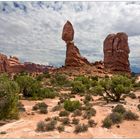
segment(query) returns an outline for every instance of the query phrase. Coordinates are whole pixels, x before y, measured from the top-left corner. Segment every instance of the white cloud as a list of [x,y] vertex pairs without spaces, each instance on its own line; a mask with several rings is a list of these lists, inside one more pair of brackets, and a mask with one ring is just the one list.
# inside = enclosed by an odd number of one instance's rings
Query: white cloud
[[[133,3],[127,2],[17,2],[20,6],[15,8],[12,2],[7,3],[6,7],[4,7],[2,1],[0,4],[0,51],[8,55],[16,55],[23,60],[46,64],[49,62],[51,64],[60,65],[64,64],[66,46],[65,48],[65,44],[61,38],[61,34],[63,26],[66,20],[70,20],[74,26],[75,32],[75,44],[80,50],[82,55],[86,57],[91,61],[102,60],[103,58],[103,42],[105,38],[108,34],[123,31],[129,34],[129,44],[131,52],[130,57],[131,66],[134,66],[140,68],[139,62],[140,46],[140,18],[140,6],[138,2]],[[3,7],[5,9],[3,12]]]

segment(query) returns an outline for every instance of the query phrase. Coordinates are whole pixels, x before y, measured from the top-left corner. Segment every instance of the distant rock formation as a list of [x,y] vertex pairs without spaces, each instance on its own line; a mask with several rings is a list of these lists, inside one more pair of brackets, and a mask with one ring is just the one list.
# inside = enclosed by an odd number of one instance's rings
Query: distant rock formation
[[103,49],[104,53],[104,66],[107,70],[108,69],[113,72],[126,72],[130,73],[129,55],[130,52],[128,44],[128,37],[126,33],[120,32],[122,33],[113,34],[109,34],[104,41],[104,45]]
[[34,64],[36,63],[26,62],[22,64],[22,62],[21,64],[18,58],[14,56],[15,57],[10,56],[9,60],[6,55],[0,54],[0,73],[5,73],[3,72],[10,73],[19,73],[24,71],[27,72],[32,73],[37,72],[41,73],[39,72],[44,72],[48,71],[49,67],[44,65]]
[[0,53],[0,73],[3,72],[7,72],[9,67],[9,62],[7,56]]
[[63,29],[62,35],[62,39],[66,42],[66,46],[67,48],[66,53],[65,66],[77,67],[85,65],[90,65],[90,64],[87,59],[81,56],[79,50],[74,44],[74,42],[72,42],[74,37],[74,30],[72,24],[68,21],[67,21],[64,26]]

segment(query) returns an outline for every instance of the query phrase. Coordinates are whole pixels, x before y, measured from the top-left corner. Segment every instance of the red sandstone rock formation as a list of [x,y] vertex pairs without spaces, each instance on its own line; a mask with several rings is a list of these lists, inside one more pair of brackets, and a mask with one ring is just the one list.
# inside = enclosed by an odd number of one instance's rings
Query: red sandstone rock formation
[[0,73],[5,72],[7,72],[9,68],[9,63],[6,55],[0,54]]
[[66,66],[78,67],[81,66],[86,65],[90,65],[90,64],[87,59],[81,56],[79,50],[74,44],[72,41],[73,41],[74,35],[74,30],[72,24],[68,21],[67,21],[63,28],[62,37],[62,38],[66,43],[67,48],[66,53],[65,67]]
[[19,59],[18,58],[14,56],[10,56],[10,58],[8,59],[10,66],[13,66],[21,64],[20,63]]
[[17,57],[12,57],[10,56],[9,60],[6,55],[0,54],[0,73],[5,73],[3,72],[12,73],[19,73],[23,71],[29,72],[30,73],[37,72],[41,73],[39,72],[46,72],[48,70],[48,66],[36,64],[34,63],[26,62],[22,64]]
[[130,73],[129,56],[130,51],[128,45],[128,37],[126,33],[119,33],[115,34],[112,34],[108,35],[104,41],[104,64],[105,68],[110,70],[111,71],[118,72],[118,71],[122,72],[126,72]]

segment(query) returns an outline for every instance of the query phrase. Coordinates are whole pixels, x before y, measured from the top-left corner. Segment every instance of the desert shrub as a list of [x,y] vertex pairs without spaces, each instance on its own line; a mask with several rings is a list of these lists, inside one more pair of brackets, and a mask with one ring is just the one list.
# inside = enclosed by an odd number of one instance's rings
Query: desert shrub
[[117,112],[121,114],[125,113],[126,111],[126,110],[123,105],[118,104],[118,105],[113,108],[112,111],[113,112]]
[[129,110],[130,111],[126,111],[124,114],[124,119],[127,120],[138,120],[139,116],[135,113],[134,113]]
[[82,111],[78,109],[74,110],[72,117],[73,115],[73,117],[77,116],[81,116],[82,115]]
[[113,123],[112,124],[112,120],[108,117],[107,117],[101,122],[103,123],[102,127],[109,128],[111,127]]
[[23,107],[25,106],[20,102],[18,102],[18,106],[17,104],[19,112],[25,112],[27,110]]
[[114,112],[112,113],[108,116],[112,121],[113,124],[117,124],[122,122],[123,118],[123,115],[117,112]]
[[70,113],[69,112],[64,110],[65,111],[61,111],[59,114],[60,117],[67,116],[69,116]]
[[42,107],[40,107],[40,113],[43,114],[47,114],[48,112],[46,108]]
[[55,98],[58,94],[53,88],[45,88],[41,90],[41,94],[43,98],[51,98],[51,99]]
[[51,76],[48,72],[44,72],[44,73],[37,76],[36,78],[38,81],[42,81],[44,77],[45,78],[50,78]]
[[95,126],[96,124],[94,120],[90,119],[89,121],[88,119],[88,126],[91,127]]
[[65,127],[62,125],[61,125],[57,127],[57,129],[60,133],[61,132],[65,130]]
[[66,87],[69,86],[67,87],[71,86],[71,82],[67,79],[66,75],[62,74],[57,74],[59,73],[55,74],[53,78],[51,79],[51,83],[56,86],[64,86]]
[[89,89],[91,85],[91,82],[89,78],[84,76],[79,76],[75,78],[74,81],[79,81],[84,85],[86,89]]
[[102,95],[103,95],[104,89],[101,85],[98,84],[98,85],[93,88],[92,91],[93,93],[91,94]]
[[97,86],[98,82],[99,81],[94,80],[90,80],[92,81],[89,83],[91,83],[91,87],[93,87]]
[[93,99],[91,95],[90,94],[86,94],[85,96],[85,100],[90,101],[94,100]]
[[72,124],[76,124],[75,125],[79,124],[79,119],[73,118],[72,120]]
[[91,109],[85,110],[85,113],[83,114],[83,118],[90,119],[91,117],[96,115],[96,110],[93,108],[89,108]]
[[136,99],[137,98],[135,94],[133,93],[129,93],[128,96],[129,97],[132,99]]
[[44,132],[46,128],[46,123],[43,121],[41,121],[37,123],[37,128],[36,129],[37,131],[41,131]]
[[59,116],[56,116],[52,117],[53,120],[58,121],[60,120]]
[[121,75],[116,75],[110,78],[102,78],[102,79],[98,81],[98,85],[94,87],[94,92],[101,96],[103,96],[103,97],[107,102],[109,101],[113,101],[117,102],[121,100],[123,95],[128,94],[129,94],[130,91],[132,87],[131,79],[128,78],[128,77]]
[[40,110],[38,111],[42,114],[45,114],[49,112],[47,110],[48,106],[45,102],[41,102],[36,104],[35,104],[32,109],[33,110]]
[[75,126],[75,128],[74,132],[77,133],[86,132],[88,130],[88,126],[84,124],[79,124]]
[[75,93],[84,93],[86,89],[85,86],[86,85],[83,85],[81,81],[73,81],[72,84],[72,91],[70,92]]
[[138,104],[137,107],[139,110],[140,112],[140,104]]
[[79,101],[77,100],[73,101],[69,100],[67,100],[64,102],[64,106],[65,110],[69,111],[73,111],[80,108],[81,105]]
[[45,121],[50,121],[51,119],[52,118],[49,117],[45,118]]
[[65,118],[61,118],[61,120],[59,121],[61,121],[63,125],[69,125],[70,123],[70,119],[66,117]]
[[45,127],[45,131],[53,131],[55,129],[55,125],[50,122],[48,122]]
[[97,76],[91,76],[91,79],[97,81],[98,81],[99,77]]
[[17,119],[19,115],[18,105],[19,95],[19,87],[17,83],[9,79],[7,75],[5,74],[1,75],[0,76],[0,120],[7,119]]
[[58,111],[62,109],[62,106],[61,105],[57,105],[53,107],[52,110],[53,112]]
[[139,89],[140,87],[140,81],[138,82],[134,82],[133,85],[134,88]]
[[19,85],[20,87],[20,92],[24,94],[22,95],[25,97],[35,97],[38,92],[40,92],[41,85],[40,82],[36,81],[35,79],[30,76],[26,75],[22,75],[24,76],[19,76],[15,79]]

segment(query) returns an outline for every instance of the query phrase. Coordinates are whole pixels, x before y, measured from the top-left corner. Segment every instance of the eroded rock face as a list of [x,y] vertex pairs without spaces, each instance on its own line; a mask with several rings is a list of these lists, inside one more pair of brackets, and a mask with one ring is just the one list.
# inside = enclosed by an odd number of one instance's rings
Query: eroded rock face
[[0,73],[5,72],[7,72],[9,68],[9,63],[6,55],[0,54]]
[[81,56],[79,50],[74,44],[73,40],[74,36],[74,30],[72,24],[68,21],[67,21],[63,28],[62,37],[62,38],[66,43],[66,48],[67,46],[66,53],[65,66],[78,67],[84,65],[90,65],[90,64],[87,59]]
[[64,26],[63,29],[62,35],[62,39],[66,42],[66,44],[71,41],[73,41],[74,35],[74,30],[72,24],[68,21],[67,21]]
[[81,66],[86,64],[90,65],[90,64],[87,59],[81,56],[79,50],[74,44],[72,41],[71,43],[69,43],[67,44],[66,57],[65,62],[65,66],[75,66],[73,67]]
[[0,73],[5,73],[3,72],[12,73],[19,73],[25,71],[31,73],[37,72],[41,73],[39,72],[44,72],[48,71],[48,66],[42,65],[37,64],[28,62],[22,63],[24,64],[20,63],[20,62],[18,58],[14,56],[15,57],[10,56],[9,60],[6,55],[0,54]]
[[130,52],[128,44],[128,38],[127,34],[122,32],[123,33],[112,34],[108,35],[104,41],[104,66],[105,68],[111,70],[109,71],[114,71],[118,72],[116,71],[125,72],[130,72],[129,55]]

